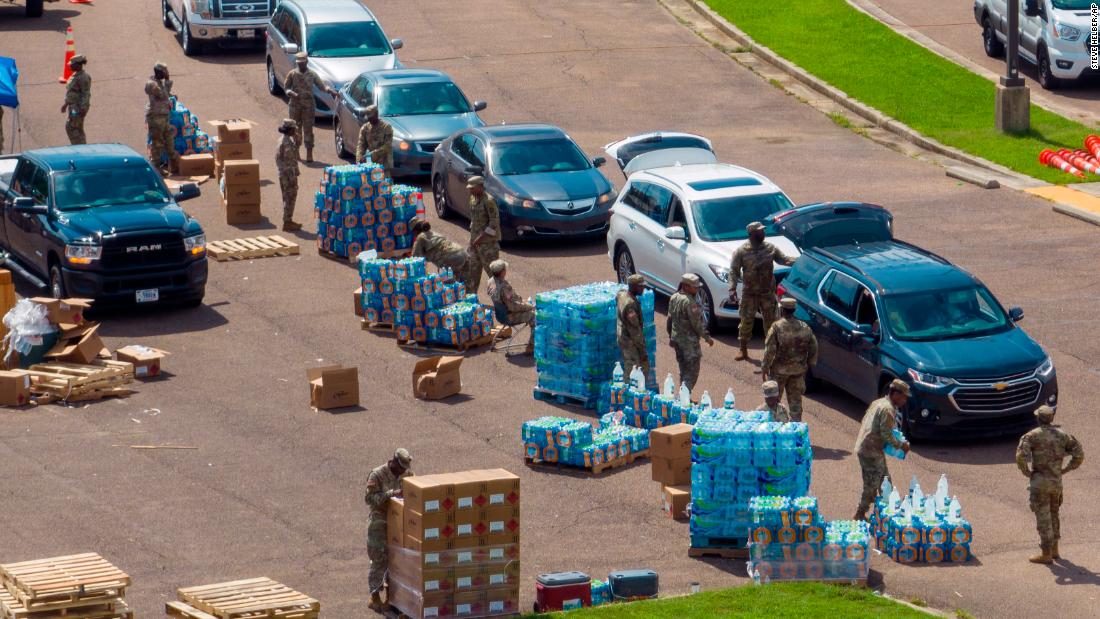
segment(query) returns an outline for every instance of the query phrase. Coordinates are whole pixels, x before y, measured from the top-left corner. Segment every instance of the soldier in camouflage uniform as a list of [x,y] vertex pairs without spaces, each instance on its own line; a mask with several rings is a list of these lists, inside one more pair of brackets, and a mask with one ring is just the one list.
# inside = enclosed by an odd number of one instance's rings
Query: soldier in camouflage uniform
[[863,487],[860,501],[853,519],[860,520],[865,519],[867,511],[878,493],[884,478],[889,476],[884,448],[887,443],[907,453],[910,447],[908,442],[899,441],[893,434],[898,410],[906,405],[910,394],[909,384],[895,378],[889,385],[887,396],[874,401],[868,408],[863,418],[854,448],[858,456],[862,473]]
[[293,214],[295,209],[298,190],[299,164],[298,144],[296,137],[298,124],[293,119],[284,119],[278,130],[282,135],[277,146],[276,163],[283,203],[283,217],[282,230],[289,232],[299,231],[302,227],[301,223],[293,221]]
[[[789,266],[797,259],[787,256],[772,244],[765,241],[765,226],[760,222],[753,222],[747,225],[749,241],[738,248],[732,258],[728,276],[730,289],[729,296],[731,302],[739,305],[739,334],[740,349],[736,359],[748,360],[748,344],[751,338],[756,312],[761,313],[765,335],[769,332],[776,315],[776,283],[773,271],[775,262]],[[740,282],[743,286],[739,301],[736,285]]]
[[646,347],[642,309],[638,297],[645,291],[645,280],[641,274],[633,274],[627,278],[628,290],[621,290],[616,294],[617,316],[616,334],[621,353],[624,376],[629,380],[630,374],[635,366],[640,367],[648,385],[651,366]]
[[[1030,508],[1035,514],[1041,545],[1041,554],[1029,559],[1032,563],[1050,564],[1060,558],[1058,544],[1060,537],[1059,511],[1063,498],[1062,475],[1078,468],[1084,461],[1083,448],[1077,439],[1052,423],[1056,412],[1050,407],[1043,405],[1034,412],[1040,426],[1028,432],[1021,438],[1016,453],[1016,462],[1021,472],[1030,479]],[[1071,456],[1070,462],[1063,467],[1066,456]]]
[[707,332],[703,323],[702,311],[696,297],[702,284],[700,278],[693,274],[684,274],[677,292],[670,298],[666,326],[670,340],[670,346],[674,349],[679,370],[681,383],[692,391],[697,382],[700,370],[701,352],[700,339],[705,340],[710,347],[715,342]]
[[365,500],[370,509],[367,539],[368,554],[371,562],[368,581],[371,596],[369,608],[379,613],[385,612],[389,597],[387,593],[387,604],[383,604],[381,597],[381,590],[386,581],[388,565],[387,546],[387,504],[389,498],[401,496],[401,479],[414,475],[409,469],[411,462],[411,456],[405,448],[398,448],[389,462],[373,469],[369,474],[365,496]]
[[808,325],[793,316],[797,305],[794,298],[786,297],[781,301],[781,318],[775,322],[769,330],[765,339],[764,359],[761,366],[763,380],[774,379],[786,395],[792,421],[801,421],[802,413],[802,397],[806,389],[805,375],[811,365],[816,364],[818,352],[817,340]]
[[67,113],[66,132],[71,144],[86,144],[87,140],[84,130],[84,121],[90,107],[91,87],[92,78],[83,70],[87,61],[85,55],[77,54],[69,61],[69,65],[73,72],[66,84],[65,101],[61,108],[61,113]]
[[766,410],[770,412],[774,422],[789,422],[794,421],[791,416],[786,406],[781,403],[781,391],[778,382],[769,379],[762,384],[762,391],[765,401],[756,409],[760,411]]
[[494,199],[484,191],[484,178],[480,176],[471,176],[467,182],[467,188],[470,192],[469,210],[470,214],[470,256],[478,265],[476,269],[471,265],[470,272],[472,288],[468,287],[467,292],[477,295],[480,284],[482,270],[489,275],[489,265],[499,257],[501,229],[498,207]]
[[356,163],[363,163],[368,155],[371,161],[384,167],[386,178],[392,178],[393,168],[393,156],[392,152],[393,136],[393,129],[388,123],[380,119],[377,105],[371,105],[366,108],[366,121],[360,129],[356,151]]
[[290,71],[284,81],[284,88],[289,100],[289,116],[296,122],[298,127],[299,145],[304,144],[306,148],[305,162],[313,162],[312,154],[314,143],[313,125],[316,112],[316,106],[313,94],[313,86],[336,97],[338,93],[322,81],[319,76],[308,67],[308,54],[303,51],[296,54],[297,68]]
[[[462,283],[470,290],[470,270],[473,262],[467,249],[432,231],[430,223],[423,219],[415,219],[411,227],[411,231],[414,236],[412,256],[417,257],[423,257],[429,262],[441,269],[446,268],[452,269],[456,280]],[[480,264],[473,264],[474,268],[480,273]]]
[[530,328],[530,339],[524,353],[529,354],[534,352],[535,307],[523,301],[506,279],[508,264],[503,260],[497,259],[490,264],[489,268],[492,278],[489,284],[488,292],[493,303],[503,305],[506,311],[509,325],[527,324]]
[[[178,156],[175,150],[170,117],[172,106],[170,95],[172,82],[169,78],[168,69],[164,63],[158,62],[154,66],[154,74],[146,84],[144,90],[148,97],[148,103],[146,107],[146,119],[150,144],[150,162],[166,176],[169,170],[178,169]],[[168,169],[163,167],[162,161],[167,161]]]

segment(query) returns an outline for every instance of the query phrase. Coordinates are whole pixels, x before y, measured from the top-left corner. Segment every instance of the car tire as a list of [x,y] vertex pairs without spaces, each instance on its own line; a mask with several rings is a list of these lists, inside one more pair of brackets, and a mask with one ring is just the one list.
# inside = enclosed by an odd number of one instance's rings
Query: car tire
[[44,0],[26,0],[25,11],[25,17],[30,18],[38,18],[42,17],[43,13]]
[[181,27],[180,31],[181,45],[184,54],[189,57],[201,55],[202,51],[202,43],[193,39],[190,34],[190,30],[188,21],[185,14],[181,19]]
[[58,299],[67,298],[68,296],[62,272],[59,264],[55,263],[50,266],[49,273],[49,281],[50,293],[53,298]]
[[450,219],[454,211],[450,208],[445,185],[441,175],[437,175],[433,178],[432,189],[434,206],[437,216],[441,219]]
[[167,28],[174,29],[174,24],[171,18],[169,5],[167,0],[161,0],[162,24]]
[[270,58],[268,58],[266,63],[267,83],[267,87],[271,95],[276,96],[281,96],[284,91],[277,78],[274,72],[273,64]]
[[717,331],[718,323],[718,319],[715,308],[714,299],[705,283],[699,290],[697,297],[697,301],[700,305],[702,309],[704,326],[708,332],[712,334]]
[[1003,42],[997,37],[995,29],[993,27],[987,14],[982,20],[982,31],[983,47],[987,56],[991,58],[999,58],[1003,56],[1005,52],[1005,47]]
[[1036,65],[1038,81],[1041,87],[1046,90],[1053,90],[1058,89],[1061,85],[1061,81],[1053,75],[1050,63],[1049,53],[1045,47],[1040,47],[1037,54],[1037,61]]
[[624,244],[615,254],[615,262],[614,266],[618,282],[625,285],[628,278],[636,272],[631,252]]
[[343,132],[341,123],[339,119],[339,113],[336,109],[333,119],[334,145],[338,158],[349,159],[354,157],[354,153],[350,153],[346,147],[346,143],[343,136]]

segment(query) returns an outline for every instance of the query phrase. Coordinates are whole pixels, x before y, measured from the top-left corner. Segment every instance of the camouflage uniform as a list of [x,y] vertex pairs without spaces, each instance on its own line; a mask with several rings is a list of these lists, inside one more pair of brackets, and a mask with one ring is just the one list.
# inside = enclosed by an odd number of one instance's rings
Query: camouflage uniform
[[[489,265],[499,257],[501,232],[498,206],[493,198],[484,192],[479,199],[471,195],[469,204],[470,218],[470,251],[471,259],[477,263],[477,269],[472,264],[470,270],[472,287],[466,288],[469,293],[476,294],[480,286],[482,271],[490,276]],[[487,233],[488,239],[475,246],[474,241],[483,233]]]
[[[1034,513],[1042,547],[1045,553],[1055,546],[1060,538],[1059,510],[1063,498],[1062,475],[1079,467],[1084,461],[1083,449],[1077,439],[1056,425],[1044,424],[1025,434],[1020,440],[1016,453],[1016,461],[1019,468],[1030,480],[1030,508]],[[1071,456],[1071,461],[1063,468],[1063,463],[1066,456]]]
[[771,413],[773,422],[790,422],[795,421],[792,417],[787,408],[782,403],[778,403],[774,409],[768,406],[766,402],[760,405],[756,410],[761,411],[767,410]]
[[501,303],[506,309],[509,323],[513,325],[526,324],[533,327],[535,322],[535,308],[521,299],[507,280],[495,275],[490,281],[489,294],[494,304]]
[[298,96],[289,96],[289,117],[297,123],[299,143],[305,146],[307,150],[312,150],[314,143],[313,127],[316,113],[316,106],[313,91],[314,86],[320,90],[325,91],[327,87],[317,74],[308,68],[304,71],[294,68],[288,74],[284,82],[284,91],[293,92]]
[[779,384],[781,396],[785,392],[793,421],[801,421],[802,413],[802,396],[805,391],[805,376],[809,366],[817,362],[818,348],[816,339],[808,325],[794,317],[778,319],[769,330],[765,339],[765,350],[761,369],[764,374]]
[[650,361],[647,353],[640,301],[627,290],[621,290],[616,294],[617,308],[617,339],[621,352],[624,375],[628,381],[631,372],[635,366],[640,367],[648,383],[650,371]]
[[169,120],[172,107],[170,96],[171,80],[150,79],[146,84],[144,90],[148,97],[148,103],[146,107],[146,119],[150,142],[150,160],[156,168],[162,167],[162,162],[166,157],[169,167],[175,166],[178,156],[174,147],[174,138]]
[[365,500],[370,509],[367,538],[368,555],[371,562],[368,580],[369,588],[371,594],[378,593],[384,584],[388,567],[387,547],[387,503],[389,498],[396,496],[401,493],[401,480],[413,474],[407,471],[400,476],[394,474],[386,463],[373,469],[368,478]]
[[393,168],[393,155],[392,151],[393,131],[392,126],[380,119],[374,122],[367,122],[360,128],[356,153],[356,162],[363,163],[368,155],[371,161],[384,167],[386,177],[392,178]]
[[70,77],[66,85],[65,102],[68,106],[67,113],[66,132],[71,144],[86,144],[87,140],[84,130],[84,121],[90,106],[91,78],[81,65],[80,70],[75,71]]
[[755,315],[759,311],[763,320],[764,333],[767,334],[776,318],[776,283],[774,277],[774,262],[789,266],[795,262],[794,258],[788,257],[772,244],[766,241],[756,244],[751,240],[740,246],[733,255],[729,271],[730,290],[735,292],[738,281],[743,283],[739,307],[740,322],[738,335],[741,342],[746,343],[751,339]]
[[[431,230],[428,230],[417,235],[412,248],[412,257],[423,257],[428,261],[440,268],[451,268],[457,280],[463,283],[470,291],[471,265],[472,261],[469,253],[466,249]],[[480,276],[480,265],[475,263],[474,267]]]
[[889,397],[883,397],[871,403],[865,414],[855,443],[855,450],[858,456],[862,474],[863,488],[857,514],[860,518],[864,516],[878,493],[884,477],[889,476],[884,449],[887,442],[900,450],[904,444],[893,435],[897,411]]
[[677,292],[670,298],[666,325],[671,344],[675,351],[681,381],[689,390],[693,390],[698,379],[702,354],[700,340],[712,341],[703,324],[701,309],[696,299],[682,292]]
[[276,163],[283,203],[283,222],[292,221],[298,192],[299,162],[298,142],[288,134],[282,134],[277,147]]

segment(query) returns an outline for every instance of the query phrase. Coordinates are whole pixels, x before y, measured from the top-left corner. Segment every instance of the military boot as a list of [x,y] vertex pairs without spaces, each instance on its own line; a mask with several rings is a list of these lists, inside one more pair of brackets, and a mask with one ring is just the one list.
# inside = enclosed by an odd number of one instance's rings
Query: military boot
[[740,347],[738,355],[735,358],[735,360],[749,360],[748,346],[748,342],[744,340],[740,340]]
[[1041,554],[1029,558],[1029,561],[1033,563],[1049,565],[1053,563],[1052,551],[1051,547],[1045,545],[1041,547]]
[[372,610],[380,614],[383,613],[386,607],[382,600],[379,592],[375,592],[371,594],[370,600],[368,607]]
[[306,152],[305,161],[311,163],[313,162],[313,157],[312,153],[313,151],[312,147],[306,147]]
[[298,231],[302,229],[302,224],[299,223],[292,220],[285,220],[282,225],[282,230],[286,232],[293,232]]
[[1055,540],[1052,545],[1051,552],[1051,557],[1054,559],[1061,559],[1059,552],[1059,544],[1058,540]]

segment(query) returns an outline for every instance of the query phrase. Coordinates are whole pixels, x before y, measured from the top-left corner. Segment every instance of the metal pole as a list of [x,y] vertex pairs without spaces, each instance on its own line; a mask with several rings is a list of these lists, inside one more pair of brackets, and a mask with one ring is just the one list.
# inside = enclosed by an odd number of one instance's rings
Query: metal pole
[[1000,83],[1005,87],[1024,86],[1024,80],[1019,77],[1018,69],[1019,65],[1019,22],[1020,0],[1007,0],[1007,14],[1008,18],[1007,29],[1006,74],[1000,78]]

